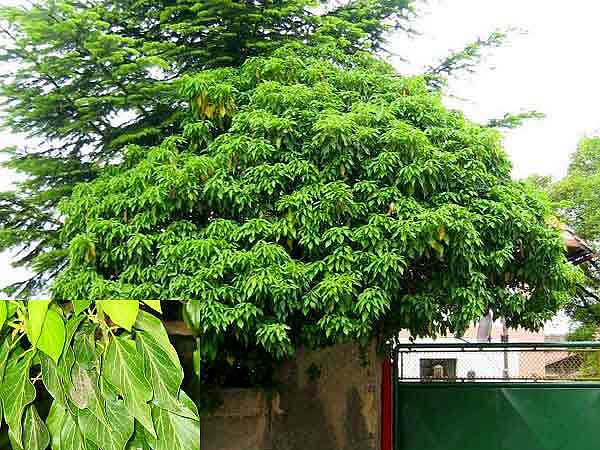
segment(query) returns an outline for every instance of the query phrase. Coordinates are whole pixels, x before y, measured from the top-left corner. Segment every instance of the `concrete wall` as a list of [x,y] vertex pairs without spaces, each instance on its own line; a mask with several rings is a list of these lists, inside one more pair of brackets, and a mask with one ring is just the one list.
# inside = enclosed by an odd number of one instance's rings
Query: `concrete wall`
[[260,450],[270,448],[266,440],[271,408],[271,401],[265,393],[257,390],[245,389],[229,389],[219,393],[223,403],[213,415],[206,417],[201,417],[200,425],[201,429],[201,450]]
[[377,357],[374,344],[370,348],[363,359],[357,345],[347,344],[316,351],[299,350],[295,359],[284,363],[279,372],[280,385],[279,394],[269,395],[256,391],[248,390],[223,391],[224,404],[214,415],[201,419],[201,450],[378,450],[380,439],[381,371],[381,359]]

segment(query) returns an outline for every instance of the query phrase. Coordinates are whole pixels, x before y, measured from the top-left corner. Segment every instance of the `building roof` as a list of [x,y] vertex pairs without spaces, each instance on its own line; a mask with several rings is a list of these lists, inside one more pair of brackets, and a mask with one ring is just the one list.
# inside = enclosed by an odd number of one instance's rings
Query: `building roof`
[[573,264],[577,265],[595,258],[597,256],[592,248],[582,239],[577,236],[572,230],[565,226],[562,226],[562,234],[565,242],[567,253],[567,259]]

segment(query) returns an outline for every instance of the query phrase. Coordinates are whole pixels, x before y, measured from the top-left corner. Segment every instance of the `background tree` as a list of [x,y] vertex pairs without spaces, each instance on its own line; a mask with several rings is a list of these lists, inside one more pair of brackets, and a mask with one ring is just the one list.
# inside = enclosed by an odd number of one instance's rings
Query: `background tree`
[[[572,156],[567,176],[561,180],[549,186],[548,190],[556,206],[558,212],[563,219],[579,236],[587,241],[597,253],[600,247],[600,137],[586,137],[581,140],[576,151]],[[590,338],[594,338],[600,326],[600,268],[596,257],[582,266],[587,277],[586,281],[580,288],[578,294],[569,305],[567,311],[574,320],[581,323],[580,329],[576,331],[576,335],[584,334]]]
[[489,119],[486,126],[493,128],[515,129],[523,125],[526,120],[535,119],[541,119],[545,118],[545,114],[534,110],[517,113],[505,113],[502,117]]
[[557,202],[557,206],[561,215],[579,236],[596,245],[600,239],[600,137],[589,137],[581,140],[576,151],[572,156],[567,176],[553,185],[550,191],[552,199]]
[[441,89],[445,84],[448,77],[464,73],[473,74],[480,63],[486,51],[492,48],[496,48],[502,46],[505,42],[511,30],[504,31],[496,30],[485,38],[479,38],[460,49],[453,51],[434,65],[428,67],[425,72],[429,85],[437,89]]

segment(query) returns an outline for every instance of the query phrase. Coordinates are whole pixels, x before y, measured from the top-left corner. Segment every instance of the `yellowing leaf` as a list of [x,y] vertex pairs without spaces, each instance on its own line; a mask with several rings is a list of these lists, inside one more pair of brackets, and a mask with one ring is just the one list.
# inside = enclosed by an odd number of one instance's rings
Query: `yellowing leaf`
[[92,262],[96,257],[96,252],[95,245],[92,243],[91,242],[87,250],[84,258],[86,263]]
[[26,329],[28,337],[33,347],[36,348],[37,343],[41,333],[44,322],[51,300],[30,300],[28,304],[28,315],[29,313]]
[[143,302],[156,311],[162,313],[161,304],[160,305],[160,300],[143,300]]
[[38,349],[44,352],[58,364],[58,361],[62,353],[65,342],[66,332],[64,323],[59,313],[52,309],[47,311],[47,313],[37,345]]
[[75,315],[78,315],[83,311],[90,306],[91,302],[91,300],[73,300],[73,304],[74,310]]
[[98,300],[97,304],[100,309],[109,316],[112,321],[117,325],[131,332],[131,329],[136,320],[139,309],[139,300]]
[[440,241],[444,240],[446,233],[445,227],[441,225],[438,231],[438,240]]
[[0,301],[0,330],[1,330],[6,320],[8,312],[7,308],[6,301]]

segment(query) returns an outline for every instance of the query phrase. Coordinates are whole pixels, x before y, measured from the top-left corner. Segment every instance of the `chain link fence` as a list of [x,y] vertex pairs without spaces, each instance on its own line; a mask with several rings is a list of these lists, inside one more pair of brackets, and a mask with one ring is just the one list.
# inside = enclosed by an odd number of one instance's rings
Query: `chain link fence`
[[418,344],[398,345],[394,351],[398,381],[404,382],[600,382],[600,342],[590,342],[582,343],[569,342],[565,343],[535,343],[507,344],[494,343],[484,344]]

